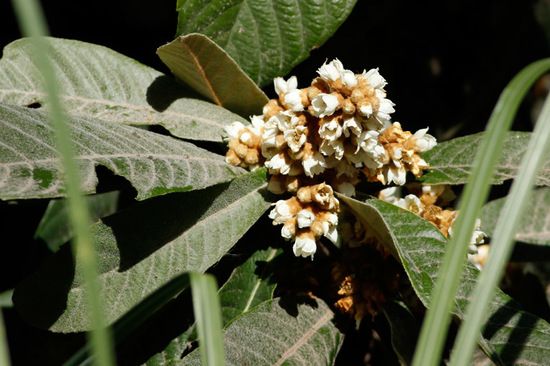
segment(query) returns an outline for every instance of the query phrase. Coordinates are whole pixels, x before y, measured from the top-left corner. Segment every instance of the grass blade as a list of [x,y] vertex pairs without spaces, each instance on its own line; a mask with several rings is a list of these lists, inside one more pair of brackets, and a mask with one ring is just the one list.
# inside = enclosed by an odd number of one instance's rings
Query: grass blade
[[193,300],[193,306],[198,333],[202,365],[220,366],[225,365],[225,358],[223,342],[222,329],[221,311],[219,299],[217,292],[217,284],[215,279],[212,275],[208,275],[196,273],[189,273]]
[[95,356],[96,364],[106,366],[114,364],[113,352],[110,331],[104,326],[102,306],[99,286],[96,280],[96,257],[91,245],[90,235],[88,226],[90,222],[87,208],[80,191],[80,184],[76,165],[73,159],[73,147],[71,141],[70,132],[65,122],[66,118],[60,101],[55,74],[50,62],[48,45],[44,37],[48,33],[43,13],[38,2],[33,0],[14,0],[12,2],[23,34],[32,38],[35,53],[34,58],[38,69],[42,71],[45,91],[50,101],[50,112],[60,154],[64,169],[68,197],[70,220],[75,232],[76,239],[71,244],[75,246],[76,260],[81,262],[84,268],[84,278],[88,291],[87,303],[94,330],[90,333],[89,337]]
[[430,300],[430,305],[422,327],[413,362],[413,366],[436,366],[439,362],[450,323],[454,296],[458,288],[471,234],[473,230],[476,217],[478,217],[482,205],[486,202],[495,165],[501,152],[505,134],[509,129],[518,108],[525,95],[533,83],[545,72],[550,69],[550,59],[545,59],[534,63],[522,70],[506,87],[500,97],[493,111],[486,129],[486,133],[480,148],[476,156],[471,178],[465,188],[458,208],[461,212],[458,216],[453,236],[449,241],[443,262],[439,272],[438,282]]
[[479,334],[486,320],[488,305],[501,278],[513,248],[513,239],[521,218],[527,207],[527,196],[532,191],[537,173],[550,143],[550,95],[545,102],[519,171],[518,177],[514,180],[508,197],[505,203],[496,227],[487,263],[479,278],[473,293],[471,302],[466,311],[465,320],[459,331],[451,359],[451,366],[467,365],[472,357]]

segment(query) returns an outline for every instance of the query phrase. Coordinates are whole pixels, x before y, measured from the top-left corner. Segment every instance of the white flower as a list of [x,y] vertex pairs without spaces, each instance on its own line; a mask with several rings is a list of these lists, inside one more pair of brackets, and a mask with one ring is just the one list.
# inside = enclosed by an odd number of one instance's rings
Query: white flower
[[337,58],[328,64],[324,63],[317,71],[321,78],[327,81],[334,81],[341,77],[340,76],[341,72],[344,71],[343,65]]
[[[307,176],[312,177],[323,172],[324,172],[326,164],[325,165],[325,160],[322,154],[317,152],[306,159],[302,161],[302,166],[303,164],[304,171]],[[266,165],[267,167],[267,162]]]
[[285,221],[285,223],[281,229],[281,235],[285,240],[289,240],[295,237],[295,230],[293,221],[290,225],[285,224],[287,223]]
[[325,116],[329,116],[333,114],[338,107],[339,103],[338,99],[335,95],[323,93],[319,93],[311,102],[313,110],[313,114],[317,117],[321,118]]
[[291,76],[286,82],[283,78],[279,77],[278,77],[274,79],[274,85],[275,91],[279,96],[281,93],[285,94],[289,92],[297,89],[297,77],[295,76]]
[[[484,239],[487,235],[482,231],[480,230],[481,226],[481,220],[477,217],[474,226],[474,228],[469,244],[475,246],[484,243]],[[449,236],[453,236],[454,226],[455,222],[458,216],[458,213],[453,219],[450,226],[448,230]],[[470,247],[470,251],[474,250],[472,249],[474,248]]]
[[240,122],[236,121],[224,127],[224,128],[226,132],[230,138],[239,138],[239,136],[240,132],[246,127]]
[[284,131],[290,128],[291,128],[293,113],[292,113],[288,111],[283,111],[274,116],[270,118],[267,124],[275,124],[280,131]]
[[270,174],[278,174],[287,175],[290,171],[291,168],[289,163],[287,162],[285,157],[284,154],[277,154],[275,155],[265,162],[265,166],[269,169]]
[[313,237],[310,233],[305,233],[298,236],[293,246],[293,251],[295,256],[299,256],[306,257],[311,256],[312,258],[316,251],[316,243]]
[[323,120],[320,127],[318,131],[321,138],[328,140],[333,141],[339,138],[342,134],[342,128],[336,118],[329,120]]
[[352,71],[348,70],[343,70],[340,74],[340,78],[343,84],[344,85],[351,88],[357,85],[357,79],[355,75]]
[[305,228],[310,227],[315,219],[315,216],[312,211],[311,211],[307,209],[302,209],[299,213],[298,211],[297,218],[298,228]]
[[344,154],[344,142],[340,139],[334,140],[332,141],[327,139],[323,141],[319,149],[325,156],[334,156],[337,160],[341,160]]
[[419,215],[423,212],[422,206],[420,200],[416,195],[410,194],[406,196],[405,197],[405,198],[398,199],[394,204],[400,207]]
[[386,184],[391,184],[392,182],[398,185],[404,185],[406,182],[406,172],[405,168],[401,165],[400,167],[393,167],[391,166],[387,168],[384,173],[386,182]]
[[364,103],[363,105],[362,103],[359,109],[359,113],[363,116],[367,118],[371,118],[370,117],[373,113],[373,108],[371,103]]
[[376,119],[377,119],[386,126],[388,124],[389,124],[391,119],[390,114],[395,112],[395,109],[392,107],[395,105],[391,100],[380,97],[379,96],[380,104],[378,111],[375,114]]
[[285,221],[292,218],[293,216],[290,211],[290,208],[285,200],[280,200],[275,203],[275,207],[269,214],[269,218],[273,220],[273,225],[277,225],[285,223]]
[[285,94],[284,100],[284,104],[289,107],[291,111],[296,112],[302,111],[304,109],[304,105],[302,104],[301,91],[302,90],[296,89]]
[[437,145],[437,141],[436,138],[429,134],[427,134],[428,128],[424,128],[426,129],[421,129],[416,132],[413,136],[416,140],[416,147],[415,151],[418,152],[423,152],[427,151],[431,149]]
[[257,136],[261,136],[262,135],[265,124],[265,122],[262,116],[255,115],[251,117],[251,122],[253,127],[252,130]]
[[397,205],[397,203],[401,198],[401,191],[402,191],[401,187],[400,187],[394,186],[396,187],[391,187],[381,190],[378,195],[379,199],[383,200],[392,204]]
[[372,69],[367,72],[363,72],[363,77],[367,79],[368,83],[373,87],[377,89],[383,89],[387,83],[385,79],[381,76],[378,70],[379,70],[377,67],[376,69]]
[[336,226],[332,226],[325,232],[324,236],[330,240],[335,245],[338,239],[338,233],[337,228]]
[[290,149],[294,152],[298,152],[306,141],[306,126],[297,126],[293,129],[289,129],[284,132],[284,138],[288,145]]
[[345,136],[346,137],[350,137],[351,134],[358,136],[360,135],[362,131],[362,127],[360,122],[358,121],[353,117],[344,120],[342,128],[343,128],[343,132]]

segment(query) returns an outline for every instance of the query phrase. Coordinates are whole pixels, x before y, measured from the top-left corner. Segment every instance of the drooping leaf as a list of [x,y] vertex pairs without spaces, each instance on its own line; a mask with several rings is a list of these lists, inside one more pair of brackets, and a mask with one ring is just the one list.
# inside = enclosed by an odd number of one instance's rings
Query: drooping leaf
[[321,46],[337,29],[349,15],[357,0],[280,1],[246,0],[216,1],[192,0],[178,0],[177,9],[179,14],[177,34],[201,33],[210,37],[231,55],[244,71],[260,86],[264,86],[271,82],[274,77],[285,75],[295,66],[308,57],[311,50]]
[[[199,148],[192,144],[172,138],[133,127],[100,120],[81,117],[71,117],[69,121],[76,150],[75,158],[80,167],[82,189],[84,193],[93,193],[97,184],[95,166],[104,165],[115,173],[128,179],[138,192],[138,200],[171,192],[199,189],[232,179],[245,173],[244,169],[234,167],[225,163],[223,157]],[[63,170],[56,150],[51,126],[45,113],[26,108],[0,104],[0,199],[47,198],[64,196]]]
[[[33,237],[42,239],[50,250],[54,252],[58,250],[60,246],[73,237],[73,232],[69,222],[67,202],[65,198],[50,201]],[[113,191],[94,195],[86,196],[87,206],[89,210],[91,219],[95,221],[100,218],[111,214],[115,212],[120,191]]]
[[[343,340],[343,335],[332,322],[334,314],[326,304],[318,299],[304,298],[298,302],[294,299],[286,298],[278,298],[263,303],[235,320],[224,332],[224,339],[227,365],[333,365],[337,354]],[[200,365],[199,351],[195,350],[182,360],[181,365]]]
[[382,309],[391,329],[391,340],[392,346],[402,365],[411,365],[415,348],[415,342],[420,331],[419,324],[412,313],[403,303],[397,302],[389,302],[382,307]]
[[[167,76],[105,47],[72,40],[47,38],[55,56],[52,61],[57,70],[62,99],[67,111],[72,114],[101,119],[118,123],[140,125],[162,125],[177,137],[195,140],[222,141],[224,125],[236,121],[243,121],[240,117],[218,106],[202,100]],[[6,46],[0,64],[0,103],[34,107],[47,106],[48,102],[40,86],[41,71],[36,69],[32,56],[30,39],[21,39]]]
[[[403,265],[416,293],[425,306],[429,306],[430,295],[435,285],[436,276],[444,255],[446,239],[435,226],[416,215],[391,204],[377,199],[369,199],[363,202],[340,195],[341,199],[353,210],[360,219],[368,225],[373,212],[377,212],[384,225],[372,229],[390,235]],[[519,304],[498,289],[489,310],[488,321],[479,344],[496,364],[541,364],[550,357],[550,325],[545,321],[523,310]],[[470,295],[473,290],[479,271],[467,261],[464,276],[455,300],[454,312],[459,317],[463,317],[465,309],[470,300]],[[370,210],[364,210],[368,206]]]
[[[152,198],[113,215],[92,226],[95,250],[101,260],[99,269],[103,300],[107,309],[106,320],[112,323],[146,297],[164,284],[184,272],[190,271],[203,272],[219,260],[266,210],[270,204],[265,199],[266,176],[265,170],[259,170],[248,174],[241,178],[199,191],[178,193]],[[14,302],[20,313],[30,322],[37,326],[57,332],[74,332],[87,330],[89,326],[86,315],[83,311],[83,292],[80,263],[73,264],[70,246],[64,246],[35,273],[19,284],[15,291]]]
[[[483,133],[461,137],[439,144],[431,150],[429,150],[421,155],[430,165],[426,173],[419,180],[426,184],[465,184],[469,178],[473,165],[473,158],[481,142]],[[503,149],[503,155],[500,157],[493,180],[493,184],[500,184],[504,181],[515,177],[518,171],[521,160],[525,152],[531,133],[525,132],[508,132],[505,139]],[[538,175],[536,185],[550,185],[550,156],[548,156]]]
[[[544,245],[550,245],[550,188],[546,187],[542,187],[535,190],[529,198],[529,208],[523,217],[519,226],[519,230],[514,237],[516,241],[533,244]],[[482,229],[488,236],[492,236],[506,198],[501,198],[488,203],[483,207],[481,215]]]
[[246,118],[254,114],[261,114],[263,106],[269,101],[266,96],[242,70],[239,66],[226,52],[207,37],[201,34],[190,34],[179,38],[166,45],[159,48],[157,53],[161,59],[170,69],[175,76],[200,94],[218,105],[236,113]]
[[255,252],[247,261],[240,266],[236,268],[228,280],[222,287],[219,292],[224,326],[245,312],[265,301],[272,299],[276,284],[270,281],[269,275],[272,273],[270,269],[271,261],[282,251],[275,249],[268,249]]
[[[273,292],[277,284],[270,282],[270,268],[273,263],[272,260],[282,251],[274,249],[267,249],[254,252],[246,261],[235,269],[229,278],[220,289],[219,293],[222,312],[222,322],[225,327],[234,319],[263,302],[272,299]],[[190,335],[193,325],[181,335],[171,341],[164,350],[147,361],[147,366],[163,366],[180,360],[183,353],[187,348],[187,343],[190,339]]]

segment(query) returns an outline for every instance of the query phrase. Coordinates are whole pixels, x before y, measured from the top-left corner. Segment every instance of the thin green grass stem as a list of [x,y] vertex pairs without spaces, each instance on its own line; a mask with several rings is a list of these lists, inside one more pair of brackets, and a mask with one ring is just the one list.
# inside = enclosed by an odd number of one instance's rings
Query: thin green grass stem
[[459,212],[453,234],[449,241],[439,273],[434,291],[431,296],[429,307],[422,327],[413,362],[413,366],[434,366],[439,364],[451,319],[451,313],[454,303],[454,298],[460,282],[464,263],[467,257],[468,244],[472,234],[475,222],[482,206],[486,202],[495,167],[502,150],[505,134],[509,129],[519,106],[525,95],[534,82],[545,72],[550,69],[550,59],[546,59],[534,63],[523,69],[507,86],[502,93],[490,117],[483,140],[475,157],[471,177],[465,187],[458,208]]
[[550,97],[547,97],[521,164],[518,174],[513,183],[496,226],[487,262],[480,275],[472,295],[471,301],[467,309],[464,322],[460,328],[451,359],[451,366],[465,366],[469,364],[476,346],[476,342],[485,323],[490,303],[510,257],[513,247],[513,239],[521,218],[527,207],[527,197],[533,189],[537,174],[546,156],[550,142]]
[[201,364],[211,366],[221,366],[225,365],[225,357],[223,340],[221,310],[217,288],[217,284],[215,279],[212,275],[195,273],[189,273],[192,292],[193,306],[199,341],[199,351],[201,355]]
[[4,322],[3,317],[2,307],[0,307],[0,366],[9,366],[10,362],[9,349],[6,335]]
[[108,366],[114,364],[113,350],[110,331],[104,323],[104,313],[100,293],[100,286],[97,280],[97,262],[92,245],[89,229],[90,220],[88,209],[80,191],[80,181],[76,164],[69,130],[59,96],[54,70],[49,58],[50,52],[47,41],[44,36],[48,34],[45,20],[39,4],[36,0],[13,0],[12,2],[23,34],[32,38],[34,53],[33,57],[38,69],[42,71],[45,92],[48,96],[49,110],[59,152],[64,169],[65,183],[69,206],[70,220],[75,232],[73,247],[76,259],[82,266],[86,290],[86,301],[92,330],[89,334],[89,341],[91,342],[96,364],[103,366]]

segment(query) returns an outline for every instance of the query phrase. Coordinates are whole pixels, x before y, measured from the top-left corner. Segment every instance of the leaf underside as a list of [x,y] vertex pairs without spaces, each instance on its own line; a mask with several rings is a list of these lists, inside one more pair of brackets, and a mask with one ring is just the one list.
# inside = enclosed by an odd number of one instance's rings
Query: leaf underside
[[272,82],[273,77],[285,75],[295,66],[308,57],[311,50],[320,47],[333,34],[349,15],[357,0],[309,0],[305,1],[273,0],[236,0],[224,1],[178,0],[177,7],[178,15],[178,25],[177,34],[201,33],[207,35],[226,51],[252,79],[256,84],[262,87]]
[[[319,299],[303,298],[278,298],[263,303],[237,319],[224,331],[224,336],[226,363],[230,365],[333,365],[337,354],[343,340],[343,335],[332,322],[334,314],[326,304]],[[182,364],[189,365],[200,365],[199,351],[195,350],[182,360]]]
[[[426,152],[421,155],[430,165],[429,169],[419,180],[425,184],[465,184],[468,180],[474,165],[474,157],[481,143],[484,133],[477,134],[461,137],[439,144],[431,150]],[[527,132],[507,132],[501,155],[498,161],[492,183],[501,184],[506,180],[515,178],[519,169],[520,164],[527,148],[531,133]],[[536,181],[536,185],[550,185],[550,155],[548,155],[539,172]]]
[[[102,165],[130,181],[138,192],[137,199],[142,199],[171,192],[199,189],[222,182],[227,181],[244,174],[246,170],[226,164],[222,156],[201,149],[190,143],[140,129],[101,120],[81,117],[73,117],[68,119],[75,149],[74,156],[79,167],[80,178],[83,193],[93,193],[97,184],[96,166]],[[53,130],[46,114],[31,109],[0,104],[0,199],[43,198],[61,197],[65,195],[62,166],[53,139]]]
[[[203,272],[219,260],[246,232],[269,207],[269,203],[264,199],[266,183],[265,170],[260,170],[233,181],[198,191],[171,194],[153,198],[106,218],[92,226],[93,243],[100,261],[99,276],[102,287],[102,300],[107,311],[106,320],[111,323],[119,318],[147,296],[177,276],[188,271]],[[89,330],[88,318],[86,314],[80,263],[73,264],[71,246],[65,245],[36,272],[18,285],[14,295],[14,303],[23,317],[32,324],[56,332],[75,332]]]
[[[224,328],[233,320],[244,313],[264,302],[272,299],[276,283],[270,281],[269,277],[271,264],[273,259],[282,250],[270,249],[256,251],[241,265],[234,270],[230,277],[220,289],[219,294]],[[179,336],[174,339],[167,345],[163,351],[150,358],[147,362],[147,366],[160,366],[169,364],[180,360],[181,356],[188,346],[188,342],[192,340],[196,340],[195,337],[189,337],[195,324],[193,324]]]
[[[352,209],[361,220],[368,224],[373,212],[377,212],[384,223],[383,227],[374,227],[379,231],[384,231],[390,236],[416,293],[426,307],[429,303],[429,297],[435,285],[438,270],[443,260],[446,239],[435,226],[416,215],[391,204],[377,199],[369,199],[363,202],[342,196],[342,200]],[[545,321],[524,311],[519,304],[498,289],[490,305],[488,320],[480,345],[495,363],[502,364],[544,364],[550,357],[550,325]],[[454,312],[462,319],[477,279],[478,270],[467,261],[465,273],[456,297]],[[364,210],[365,206],[369,206],[369,210]]]
[[[105,47],[73,40],[46,38],[53,54],[51,61],[57,73],[61,98],[68,113],[76,115],[101,119],[122,124],[145,125],[161,125],[177,137],[194,140],[216,141],[221,142],[225,133],[222,127],[234,121],[244,121],[241,117],[213,104],[196,98],[202,98],[183,87],[172,78]],[[42,75],[33,62],[32,47],[30,39],[20,39],[5,47],[0,64],[0,103],[39,108],[48,106],[48,101],[42,91]]]
[[[514,240],[526,243],[546,246],[550,245],[550,187],[540,187],[533,192],[528,198],[528,209],[522,217],[518,230],[514,236]],[[489,236],[493,236],[494,231],[506,198],[501,198],[488,203],[482,208],[481,219],[483,231]]]
[[255,114],[261,114],[264,105],[268,102],[268,98],[244,72],[234,60],[221,48],[207,37],[201,34],[190,34],[179,38],[158,49],[157,53],[161,59],[170,69],[175,76],[203,96],[214,103],[246,118]]

